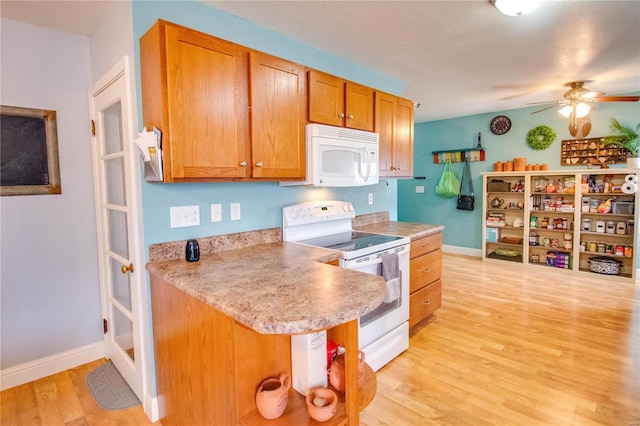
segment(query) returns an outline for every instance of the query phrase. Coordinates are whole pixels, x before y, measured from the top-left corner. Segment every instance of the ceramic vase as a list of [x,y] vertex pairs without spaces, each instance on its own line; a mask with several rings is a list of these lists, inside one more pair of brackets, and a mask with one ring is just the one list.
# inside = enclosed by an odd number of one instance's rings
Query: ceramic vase
[[627,168],[632,169],[640,169],[640,157],[629,157],[631,158],[627,158]]
[[263,381],[257,391],[256,396],[256,405],[261,415],[266,419],[275,419],[281,416],[285,411],[288,401],[288,392],[291,386],[290,375],[284,374],[276,378],[270,378]]
[[[345,392],[345,355],[343,354],[337,357],[331,364],[329,375],[330,382],[333,387],[340,392]],[[362,385],[364,381],[364,375],[365,355],[363,351],[359,351],[358,370],[358,386]]]

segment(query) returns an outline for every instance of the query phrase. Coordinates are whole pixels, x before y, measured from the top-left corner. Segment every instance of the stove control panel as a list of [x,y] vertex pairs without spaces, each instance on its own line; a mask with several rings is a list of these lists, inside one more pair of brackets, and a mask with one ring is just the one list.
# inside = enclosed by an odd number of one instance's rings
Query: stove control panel
[[283,207],[283,226],[296,226],[331,221],[335,221],[355,218],[355,212],[351,202],[342,201],[311,201]]

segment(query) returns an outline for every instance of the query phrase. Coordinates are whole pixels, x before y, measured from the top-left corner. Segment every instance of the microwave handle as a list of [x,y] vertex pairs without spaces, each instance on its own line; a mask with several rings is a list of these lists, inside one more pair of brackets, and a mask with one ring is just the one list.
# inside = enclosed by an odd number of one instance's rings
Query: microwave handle
[[367,147],[365,145],[364,149],[367,166],[367,171],[366,176],[362,176],[362,173],[360,172],[361,177],[363,178],[364,182],[368,182],[367,181],[370,176],[371,170],[371,161],[369,151]]

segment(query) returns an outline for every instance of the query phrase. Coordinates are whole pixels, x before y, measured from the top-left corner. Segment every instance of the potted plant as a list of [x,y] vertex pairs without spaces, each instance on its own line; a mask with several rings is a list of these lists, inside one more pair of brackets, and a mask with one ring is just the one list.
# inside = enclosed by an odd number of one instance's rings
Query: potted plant
[[615,133],[604,138],[604,145],[615,145],[627,149],[630,154],[630,158],[627,159],[627,168],[640,169],[640,138],[639,134],[640,130],[640,123],[636,125],[635,129],[627,125],[623,125],[616,119],[612,117],[609,126]]

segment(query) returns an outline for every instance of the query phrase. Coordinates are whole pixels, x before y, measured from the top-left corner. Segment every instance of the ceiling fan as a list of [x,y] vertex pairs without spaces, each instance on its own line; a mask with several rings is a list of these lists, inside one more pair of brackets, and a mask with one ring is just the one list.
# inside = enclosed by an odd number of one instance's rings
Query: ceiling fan
[[579,132],[581,137],[586,137],[591,129],[590,114],[595,108],[591,103],[600,102],[635,102],[640,100],[640,96],[605,96],[605,93],[592,91],[584,87],[584,84],[592,82],[592,80],[584,80],[568,82],[563,86],[571,88],[564,95],[565,100],[557,101],[540,102],[534,104],[541,104],[554,103],[552,105],[533,112],[532,114],[538,113],[555,107],[560,106],[559,113],[570,119],[569,128],[570,134],[575,138]]

